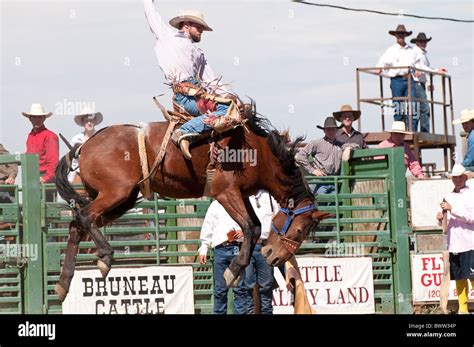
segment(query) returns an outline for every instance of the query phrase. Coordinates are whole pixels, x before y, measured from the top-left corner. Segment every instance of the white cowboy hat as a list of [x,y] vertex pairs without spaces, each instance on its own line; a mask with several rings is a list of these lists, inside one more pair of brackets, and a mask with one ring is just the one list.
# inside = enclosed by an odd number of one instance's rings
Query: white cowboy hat
[[95,110],[88,106],[85,106],[80,112],[80,114],[79,114],[74,117],[74,122],[75,120],[76,124],[80,126],[84,126],[84,121],[86,118],[94,123],[94,125],[100,124],[103,120],[103,115],[99,112],[95,112]]
[[43,106],[39,103],[32,103],[28,112],[22,112],[22,113],[25,117],[34,116],[44,116],[47,118],[51,116],[52,114],[52,112],[44,112],[44,110]]
[[464,167],[463,165],[459,164],[455,164],[453,167],[451,172],[449,176],[452,177],[460,176],[466,173],[467,171]]
[[179,16],[172,18],[169,22],[169,24],[173,27],[177,29],[179,29],[179,23],[187,21],[202,25],[204,31],[213,31],[213,29],[209,27],[207,23],[205,22],[204,17],[202,13],[196,10],[184,10]]
[[396,133],[411,134],[411,132],[407,131],[406,130],[406,126],[404,122],[402,121],[394,121],[391,129],[389,132],[392,133]]
[[461,112],[461,118],[452,121],[453,124],[459,124],[467,122],[473,119],[474,119],[474,109],[466,109],[462,111]]

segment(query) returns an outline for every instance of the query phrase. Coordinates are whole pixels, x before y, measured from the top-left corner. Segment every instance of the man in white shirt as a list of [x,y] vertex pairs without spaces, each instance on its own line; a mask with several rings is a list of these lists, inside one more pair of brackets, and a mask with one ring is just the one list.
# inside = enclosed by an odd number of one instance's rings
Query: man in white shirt
[[[455,280],[458,297],[459,308],[458,312],[461,314],[469,313],[468,308],[468,294],[469,290],[468,279],[474,288],[474,190],[466,185],[467,177],[465,168],[461,164],[457,164],[453,167],[451,175],[454,186],[454,190],[448,194],[440,205],[442,210],[447,211],[448,227],[448,245],[450,268],[450,274],[451,280]],[[438,211],[437,218],[441,222],[443,218],[443,213]]]
[[[426,102],[427,98],[426,93],[426,86],[427,78],[426,73],[417,70],[414,77],[415,83],[415,95],[417,99],[421,99],[424,101],[416,101],[420,104],[419,108],[420,132],[430,132],[430,112],[428,103]],[[416,62],[415,67],[432,72],[437,72],[446,73],[447,69],[443,68],[437,69],[431,68],[427,55],[427,51],[426,50],[427,44],[432,38],[427,38],[426,33],[420,32],[416,38],[412,38],[410,42],[416,44],[414,48],[416,55]]]
[[[378,70],[379,74],[383,68],[390,68],[392,69],[386,69],[386,73],[391,79],[390,86],[393,98],[404,97],[408,96],[408,74],[411,73],[409,67],[414,67],[416,62],[416,54],[412,47],[405,42],[405,38],[411,35],[413,31],[407,31],[404,25],[398,25],[396,29],[389,31],[389,34],[396,37],[396,43],[388,48],[377,63],[377,67],[382,69]],[[407,116],[404,116],[409,112],[404,112],[404,102],[397,100],[393,100],[394,109],[394,121],[403,121],[408,125],[409,121]],[[412,127],[413,131],[417,131],[418,121],[418,115],[414,106],[414,102],[412,102]],[[411,88],[410,94],[413,99],[415,96],[415,84],[413,78],[411,78],[410,88]],[[392,68],[390,67],[402,67],[400,68]]]
[[255,212],[261,223],[261,235],[254,249],[249,261],[249,265],[245,269],[245,274],[244,283],[248,296],[247,314],[255,314],[255,309],[253,291],[254,287],[258,284],[258,290],[260,306],[260,314],[273,314],[273,307],[272,303],[273,295],[274,271],[273,267],[267,264],[265,257],[262,255],[261,250],[265,245],[271,231],[271,226],[273,218],[279,211],[279,206],[275,199],[265,190],[260,190],[255,195],[248,197]]
[[[254,314],[253,291],[254,286],[258,284],[259,288],[261,314],[273,314],[272,300],[274,279],[272,266],[268,265],[260,250],[265,244],[271,230],[272,217],[279,211],[279,206],[275,199],[265,190],[260,190],[254,195],[249,197],[250,202],[261,224],[261,235],[254,249],[244,273],[244,278],[237,288],[233,288],[234,298],[234,313],[241,314]],[[230,263],[238,254],[243,235],[239,225],[230,217],[220,203],[213,201],[208,210],[200,232],[201,245],[199,252],[200,263],[205,264],[207,260],[207,254],[209,247],[214,248],[214,314],[225,314],[227,310],[227,296],[228,290],[223,275]],[[228,232],[235,235],[235,242],[229,241]]]
[[224,93],[228,93],[227,89],[218,83],[218,79],[211,68],[203,51],[194,44],[200,42],[203,31],[212,31],[200,12],[193,10],[183,11],[180,15],[173,18],[169,21],[170,26],[164,23],[160,15],[154,8],[153,0],[144,0],[145,14],[152,32],[156,38],[155,51],[159,65],[165,75],[166,81],[173,86],[175,93],[175,101],[184,108],[187,112],[195,117],[175,131],[172,138],[175,144],[179,144],[186,157],[190,160],[189,145],[196,139],[196,135],[212,129],[212,123],[217,117],[209,117],[210,115],[219,117],[225,115],[229,106],[225,104],[208,102],[198,103],[195,97],[184,92],[187,88],[181,83],[190,83],[200,90],[204,90],[212,94],[220,95]]
[[[215,199],[208,208],[202,227],[200,236],[201,246],[198,251],[201,265],[207,263],[207,256],[208,248],[214,248],[214,261],[213,266],[214,288],[214,314],[227,314],[227,299],[228,289],[224,277],[224,272],[235,257],[238,256],[242,240],[244,235],[239,226],[229,215],[221,204]],[[234,314],[246,314],[248,302],[247,291],[242,280],[236,288],[232,288],[234,296]]]
[[[93,136],[96,132],[95,126],[99,124],[103,121],[103,116],[100,112],[96,112],[93,108],[86,106],[74,118],[75,123],[80,126],[85,130],[77,134],[72,138],[70,143],[73,146],[77,144],[84,144],[89,138]],[[71,170],[68,176],[68,180],[73,183],[80,183],[81,181],[79,178],[80,174],[79,165],[79,159],[74,158],[71,163]]]

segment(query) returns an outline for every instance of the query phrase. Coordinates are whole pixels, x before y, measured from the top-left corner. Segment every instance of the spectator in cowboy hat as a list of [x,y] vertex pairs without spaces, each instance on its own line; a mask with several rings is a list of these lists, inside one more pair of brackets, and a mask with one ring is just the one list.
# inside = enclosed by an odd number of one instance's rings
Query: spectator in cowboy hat
[[[468,314],[468,294],[469,290],[468,279],[474,288],[474,190],[466,185],[467,180],[466,169],[461,165],[457,164],[452,168],[451,177],[455,189],[447,195],[440,204],[442,210],[447,211],[448,233],[448,245],[450,269],[450,279],[455,280],[458,296],[459,314]],[[438,221],[442,221],[444,217],[442,212],[438,212],[437,217]]]
[[[430,132],[430,121],[429,117],[430,113],[429,106],[427,102],[426,91],[426,84],[427,80],[426,73],[417,70],[414,77],[415,85],[415,95],[417,99],[421,99],[423,101],[418,101],[420,106],[418,109],[419,110],[420,132]],[[415,67],[432,72],[446,73],[447,69],[443,68],[435,69],[430,67],[430,64],[427,55],[427,49],[426,51],[427,44],[432,38],[427,38],[426,33],[420,32],[416,38],[412,38],[410,42],[416,44],[414,50],[416,53],[416,60]]]
[[462,126],[467,135],[466,137],[467,141],[467,148],[462,164],[466,170],[470,171],[474,171],[474,130],[473,132],[474,126],[474,109],[466,109],[461,112],[461,118],[453,121],[453,124],[462,124]]
[[[79,114],[74,117],[74,120],[77,125],[84,127],[84,131],[82,131],[74,136],[71,140],[71,145],[81,144],[85,143],[88,139],[94,135],[96,131],[95,126],[99,124],[103,121],[103,115],[99,112],[95,112],[91,107],[87,106],[81,110]],[[79,163],[78,159],[73,159],[71,165],[71,169],[74,170],[69,173],[68,178],[70,182],[73,182],[75,178],[77,173],[79,173]]]
[[[317,125],[318,128],[323,130],[325,135],[322,139],[318,139],[311,141],[303,148],[298,152],[295,158],[298,164],[308,173],[317,176],[325,176],[338,175],[340,170],[342,153],[346,148],[358,148],[357,144],[350,143],[344,144],[336,140],[338,128],[336,121],[333,117],[327,117],[324,122],[324,126]],[[315,194],[330,194],[334,192],[335,188],[333,184],[320,183],[316,185]],[[312,157],[312,162],[309,161]]]
[[50,183],[54,181],[55,175],[55,170],[58,162],[59,154],[59,147],[58,136],[53,132],[47,129],[44,125],[45,120],[51,116],[53,112],[45,112],[42,105],[38,103],[32,103],[28,112],[22,112],[23,116],[27,117],[33,126],[33,128],[29,134],[27,140],[27,146],[26,153],[34,153],[39,155],[40,183]]
[[333,112],[333,116],[337,121],[342,123],[340,128],[337,133],[336,138],[338,141],[344,144],[347,143],[356,143],[361,148],[366,148],[368,147],[366,143],[362,134],[358,131],[354,129],[352,125],[355,120],[360,119],[361,111],[357,110],[353,110],[350,105],[343,105],[339,112]]
[[[405,123],[400,121],[394,121],[391,128],[390,133],[390,137],[386,140],[377,145],[377,148],[391,148],[399,146],[403,146],[405,154],[405,166],[409,169],[413,176],[420,178],[425,178],[421,166],[410,149],[408,145],[404,140],[405,135],[412,133],[407,131],[406,132]],[[384,158],[379,156],[374,159],[379,159]]]
[[[414,67],[416,62],[416,54],[412,47],[405,42],[405,38],[411,35],[413,31],[407,31],[404,25],[398,25],[396,29],[389,31],[389,34],[396,37],[396,43],[388,48],[377,63],[377,67],[382,68],[377,71],[379,74],[383,68],[391,68],[386,70],[386,74],[391,78],[390,86],[393,98],[400,97],[408,97],[408,74],[411,73],[409,67]],[[406,125],[410,123],[404,111],[404,102],[394,99],[393,104],[395,108],[394,121],[405,121]],[[418,115],[415,107],[412,107],[412,129],[416,132],[418,123]],[[410,94],[413,99],[415,96],[415,84],[413,78],[411,78],[410,86],[411,90]]]

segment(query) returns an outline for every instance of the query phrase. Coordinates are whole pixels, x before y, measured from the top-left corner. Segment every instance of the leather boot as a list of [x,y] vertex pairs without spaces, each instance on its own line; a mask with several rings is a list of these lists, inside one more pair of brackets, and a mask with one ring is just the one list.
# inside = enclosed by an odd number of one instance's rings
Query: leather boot
[[196,133],[189,133],[181,134],[180,132],[180,135],[177,141],[180,148],[182,152],[186,159],[191,160],[192,156],[191,156],[189,148],[192,143],[196,141],[196,140],[200,134]]

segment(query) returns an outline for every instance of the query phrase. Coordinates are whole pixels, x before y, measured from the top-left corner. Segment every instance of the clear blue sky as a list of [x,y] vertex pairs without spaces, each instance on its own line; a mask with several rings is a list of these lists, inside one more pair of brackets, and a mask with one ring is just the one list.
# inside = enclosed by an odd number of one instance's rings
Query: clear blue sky
[[[452,76],[456,119],[462,109],[474,107],[473,60],[474,24],[467,24],[349,12],[334,9],[313,7],[284,1],[158,1],[156,7],[167,21],[183,9],[192,8],[200,9],[215,32],[205,32],[200,46],[204,49],[214,70],[223,76],[223,81],[232,83],[239,94],[256,99],[258,110],[281,129],[289,127],[292,135],[307,135],[308,139],[320,137],[322,133],[315,126],[345,103],[356,104],[355,68],[374,66],[382,52],[395,41],[387,32],[402,23],[416,34],[422,31],[433,37],[428,47],[431,66],[446,67]],[[81,130],[73,121],[74,107],[83,102],[92,103],[105,116],[103,125],[161,120],[161,115],[152,102],[152,96],[165,92],[170,95],[154,53],[154,39],[148,28],[141,0],[133,1],[1,1],[1,105],[0,141],[12,152],[23,152],[30,124],[21,114],[33,102],[40,102],[55,114],[46,123],[47,127],[70,138]],[[471,0],[459,1],[324,1],[338,5],[424,15],[474,19],[474,6]],[[376,107],[365,104],[362,108],[362,131],[376,131],[380,130],[380,117]],[[367,80],[363,96],[376,96],[376,87]],[[429,161],[441,161],[441,152],[427,157]],[[67,150],[61,142],[61,155]]]

